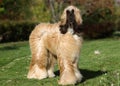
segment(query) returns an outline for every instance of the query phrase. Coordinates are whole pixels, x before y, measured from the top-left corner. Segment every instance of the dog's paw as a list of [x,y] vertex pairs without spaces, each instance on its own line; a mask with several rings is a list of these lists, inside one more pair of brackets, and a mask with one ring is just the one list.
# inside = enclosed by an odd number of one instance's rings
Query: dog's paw
[[38,74],[40,75],[32,74],[28,74],[27,78],[30,79],[37,79],[41,80],[42,79],[47,78],[47,74],[42,74],[44,75]]
[[58,83],[60,85],[75,85],[76,84],[76,80],[73,80],[68,79],[64,80],[59,80]]
[[41,80],[42,79],[47,78],[47,74],[46,73],[42,74],[33,74],[29,73],[27,77],[29,79],[37,79]]
[[41,69],[37,66],[39,65],[34,65],[33,67],[29,72],[27,78],[32,79],[41,79],[39,80],[46,78],[47,78],[48,75],[46,70]]
[[55,77],[55,75],[53,71],[52,70],[48,70],[48,76],[49,78],[54,77]]
[[54,73],[52,74],[47,75],[49,76],[49,78],[55,77],[55,74]]

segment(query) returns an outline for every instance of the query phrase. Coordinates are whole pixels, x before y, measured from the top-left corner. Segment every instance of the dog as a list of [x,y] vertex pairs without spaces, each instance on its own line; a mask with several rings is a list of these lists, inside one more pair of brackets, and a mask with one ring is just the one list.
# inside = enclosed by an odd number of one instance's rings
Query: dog
[[63,85],[76,84],[76,83],[81,81],[82,77],[82,75],[79,70],[78,68],[78,64],[80,53],[80,47],[81,49],[83,39],[82,38],[80,28],[79,28],[82,23],[82,18],[80,12],[80,10],[76,7],[71,5],[64,9],[63,13],[59,22],[57,23],[52,24],[48,23],[42,23],[36,26],[35,28],[30,35],[29,40],[32,57],[29,70],[27,77],[27,78],[31,79],[32,78],[37,79],[41,79],[39,80],[49,77],[53,77],[55,76],[54,71],[54,64],[56,63],[56,59],[57,60],[60,71],[60,79],[58,82],[58,84]]

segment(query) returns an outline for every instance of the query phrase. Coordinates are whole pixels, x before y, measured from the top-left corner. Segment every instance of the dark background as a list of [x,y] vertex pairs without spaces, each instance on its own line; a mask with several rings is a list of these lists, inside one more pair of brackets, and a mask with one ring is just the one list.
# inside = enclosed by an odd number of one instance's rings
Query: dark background
[[59,21],[60,16],[63,11],[64,8],[69,5],[74,5],[80,8],[82,17],[83,19],[83,23],[82,27],[84,30],[85,35],[83,36],[87,39],[96,39],[109,37],[114,36],[120,36],[120,0],[0,0],[0,42],[4,42],[19,41],[28,40],[30,32],[34,29],[35,25],[42,22],[49,22],[53,23]]

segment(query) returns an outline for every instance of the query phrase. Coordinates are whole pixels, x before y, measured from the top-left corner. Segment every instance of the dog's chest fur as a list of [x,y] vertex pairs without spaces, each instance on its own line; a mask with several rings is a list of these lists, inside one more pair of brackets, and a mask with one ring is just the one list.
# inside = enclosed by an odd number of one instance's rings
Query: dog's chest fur
[[[52,33],[47,35],[46,38],[45,43],[46,47],[49,51],[55,55],[57,55],[57,53],[60,47],[60,49],[63,49],[63,51],[67,48],[71,50],[72,50],[74,49],[72,48],[77,49],[79,49],[81,42],[80,44],[81,40],[80,41],[81,37],[77,36],[79,35],[73,34],[74,32],[72,28],[68,28],[68,30],[66,34],[61,34],[60,32],[56,33]],[[71,52],[73,51],[69,51]],[[62,47],[64,48],[61,48]]]
[[67,32],[71,34],[75,33],[74,32],[74,30],[70,27],[69,27]]

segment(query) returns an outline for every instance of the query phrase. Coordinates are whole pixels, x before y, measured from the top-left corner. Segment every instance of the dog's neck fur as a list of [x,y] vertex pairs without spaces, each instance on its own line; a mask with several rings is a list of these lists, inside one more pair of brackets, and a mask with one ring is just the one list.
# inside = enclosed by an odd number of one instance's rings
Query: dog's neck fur
[[69,27],[67,32],[71,34],[74,34],[74,32],[73,28]]
[[67,32],[73,34],[74,35],[75,34],[79,36],[82,31],[82,29],[80,25],[77,25],[76,21],[74,21],[74,22],[71,26],[69,25],[71,24],[67,23],[64,25],[60,25],[60,31],[62,34],[66,34]]

